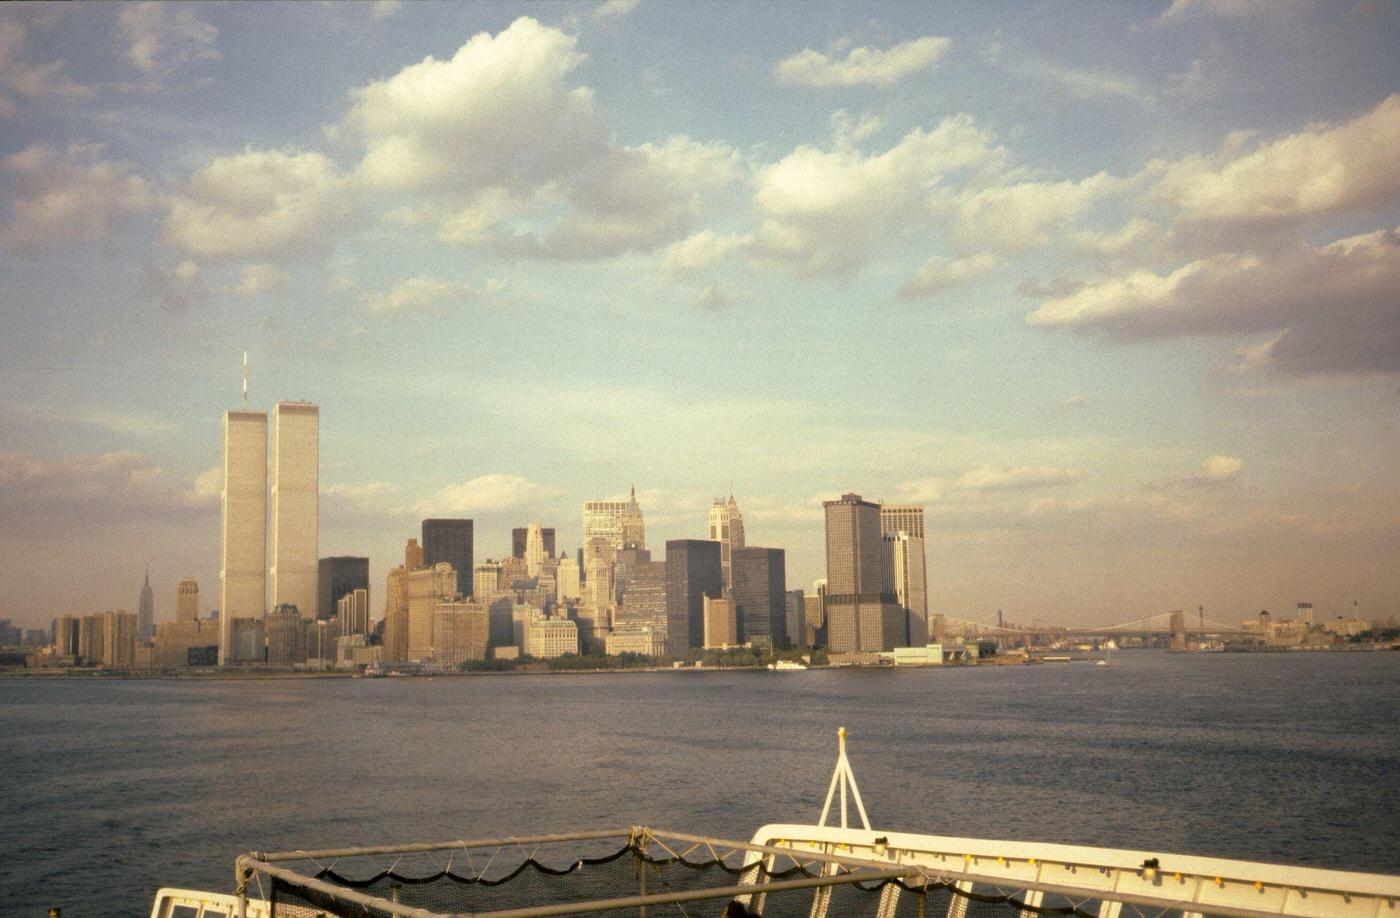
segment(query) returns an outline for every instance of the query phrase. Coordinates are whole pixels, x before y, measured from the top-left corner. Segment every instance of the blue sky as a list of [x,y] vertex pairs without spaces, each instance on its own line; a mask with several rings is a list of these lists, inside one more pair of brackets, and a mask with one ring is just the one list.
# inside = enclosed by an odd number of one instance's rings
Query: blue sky
[[679,4],[197,4],[5,5],[0,24],[0,614],[33,625],[60,613],[131,607],[149,561],[161,617],[173,614],[175,581],[195,575],[207,610],[217,603],[217,471],[221,411],[238,403],[241,353],[250,352],[254,405],[304,397],[322,405],[322,554],[370,554],[374,592],[423,514],[474,516],[481,558],[508,551],[510,527],[538,520],[577,547],[581,501],[619,496],[635,481],[652,542],[703,535],[709,500],[734,486],[751,543],[788,548],[789,586],[806,587],[824,571],[820,499],[846,491],[927,505],[931,605],[956,617],[1107,623],[1200,604],[1221,620],[1312,600],[1322,614],[1400,612],[1400,427],[1400,8],[1393,4],[1187,0],[1134,4]]

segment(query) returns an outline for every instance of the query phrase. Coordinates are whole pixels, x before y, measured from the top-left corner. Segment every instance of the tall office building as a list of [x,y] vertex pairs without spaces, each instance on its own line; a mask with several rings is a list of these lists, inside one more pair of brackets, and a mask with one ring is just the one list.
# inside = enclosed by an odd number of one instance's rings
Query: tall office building
[[65,614],[57,617],[54,627],[54,653],[60,656],[78,656],[80,618]]
[[733,600],[706,596],[702,598],[704,638],[703,645],[704,649],[718,649],[736,646],[742,642],[737,610]]
[[134,665],[138,626],[138,615],[122,611],[109,611],[103,614],[103,639],[102,662],[106,667],[114,669],[130,669]]
[[663,636],[667,633],[666,565],[664,561],[642,560],[629,565],[627,584],[621,604],[618,608],[614,621],[615,627],[633,629],[648,628],[655,634]]
[[680,539],[666,541],[667,653],[682,654],[688,649],[703,647],[705,640],[704,597],[721,598],[724,592],[720,559],[720,546],[718,542],[694,539]]
[[785,597],[785,615],[787,632],[790,646],[797,647],[808,647],[806,621],[806,599],[803,589],[786,590]]
[[900,606],[905,610],[908,620],[909,642],[910,646],[926,646],[928,636],[924,540],[901,530],[896,534],[883,536],[888,582],[886,590],[894,593]]
[[739,641],[756,647],[787,648],[790,644],[786,624],[785,553],[783,549],[755,547],[735,547],[731,554],[733,582],[729,597],[733,599],[739,630]]
[[404,563],[392,569],[387,575],[384,612],[383,659],[391,661],[403,661],[408,659],[408,578],[411,573],[423,567],[423,552],[416,539],[411,538],[406,541]]
[[272,606],[295,605],[304,620],[313,620],[318,613],[319,408],[313,404],[300,402],[279,402],[273,410],[271,451],[270,530],[271,534],[269,580]]
[[138,612],[138,641],[150,641],[154,634],[154,594],[149,581],[149,568],[147,567],[144,583],[139,595]]
[[500,590],[502,581],[502,565],[489,559],[484,563],[476,566],[473,573],[472,595],[484,599],[493,595]]
[[199,591],[197,581],[192,578],[183,578],[177,587],[176,621],[183,623],[198,621],[199,601]]
[[[525,558],[526,545],[528,534],[528,527],[517,527],[512,529],[512,557]],[[551,527],[541,528],[545,557],[555,557],[555,529]]]
[[425,567],[433,567],[442,562],[448,563],[459,575],[459,589],[467,595],[473,588],[471,572],[475,569],[473,557],[473,521],[469,519],[425,519],[422,523],[422,542]]
[[527,576],[533,578],[539,575],[546,553],[542,529],[538,523],[531,523],[527,528],[527,535],[524,555],[522,557],[525,562]]
[[340,636],[357,635],[367,635],[369,631],[369,596],[367,588],[356,588],[338,599],[336,620]]
[[616,602],[615,566],[617,551],[609,539],[600,535],[587,540],[585,547],[585,563],[586,579],[582,588],[582,600],[578,612],[579,633],[581,646],[590,650],[597,644],[602,644],[611,628]]
[[914,538],[925,539],[924,522],[924,506],[918,505],[881,504],[880,509],[880,526],[882,535],[890,535],[905,531]]
[[823,502],[826,524],[827,587],[825,600],[829,647],[835,652],[865,652],[889,650],[906,644],[906,617],[894,594],[886,590],[883,542],[881,537],[879,505],[862,499],[859,494],[847,493],[837,500]]
[[432,660],[433,617],[435,605],[440,601],[450,601],[459,597],[457,573],[449,562],[438,562],[431,567],[409,573],[407,579],[408,624],[407,633],[407,659],[413,661]]
[[[369,561],[368,557],[346,556],[335,556],[318,559],[318,595],[314,618],[320,620],[326,620],[337,616],[339,599],[359,589],[369,590]],[[341,632],[346,635],[352,632]]]
[[920,505],[882,505],[880,509],[881,534],[885,544],[886,565],[890,584],[888,590],[895,593],[898,601],[907,612],[910,641],[913,646],[923,646],[927,643],[928,625],[926,558],[924,508]]
[[223,426],[223,487],[221,493],[220,608],[219,666],[233,663],[233,619],[261,619],[266,612],[267,444],[268,425],[266,412],[229,410],[225,412]]
[[645,533],[643,516],[636,499],[634,485],[628,501],[590,501],[584,503],[582,516],[583,538],[585,546],[592,538],[606,538],[617,551],[629,546],[645,548]]
[[575,600],[581,598],[581,579],[580,566],[575,559],[566,555],[559,558],[556,570],[556,602],[563,603],[569,600]]
[[743,520],[736,501],[732,493],[727,501],[719,498],[715,499],[709,514],[709,539],[721,543],[721,562],[724,585],[726,589],[732,589],[733,583],[731,554],[733,550],[745,546]]

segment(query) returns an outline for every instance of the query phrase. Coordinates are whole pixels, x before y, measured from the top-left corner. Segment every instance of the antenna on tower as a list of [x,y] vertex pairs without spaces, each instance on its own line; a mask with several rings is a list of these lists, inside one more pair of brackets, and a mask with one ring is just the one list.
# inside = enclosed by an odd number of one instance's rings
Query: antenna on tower
[[242,386],[243,406],[244,410],[248,410],[248,355],[246,351],[243,354],[243,371]]

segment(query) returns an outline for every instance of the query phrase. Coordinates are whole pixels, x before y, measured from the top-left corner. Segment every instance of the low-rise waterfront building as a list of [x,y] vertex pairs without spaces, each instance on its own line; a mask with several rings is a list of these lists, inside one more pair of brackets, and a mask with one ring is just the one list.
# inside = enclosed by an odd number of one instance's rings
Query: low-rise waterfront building
[[527,655],[542,659],[548,659],[571,654],[578,654],[580,650],[579,630],[575,622],[568,619],[555,618],[531,620],[526,626],[524,650]]
[[666,636],[647,626],[629,626],[614,629],[606,638],[605,651],[608,655],[619,655],[625,653],[632,653],[652,657],[661,657],[666,655]]

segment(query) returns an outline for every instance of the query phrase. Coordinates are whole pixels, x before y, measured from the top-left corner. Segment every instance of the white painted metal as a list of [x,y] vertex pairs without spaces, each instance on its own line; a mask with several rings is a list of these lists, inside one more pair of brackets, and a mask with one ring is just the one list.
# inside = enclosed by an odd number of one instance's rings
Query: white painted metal
[[847,732],[843,726],[838,731],[838,759],[821,813],[817,824],[826,825],[833,797],[839,786],[840,800],[840,825],[843,829],[848,827],[848,813],[847,798],[848,788],[857,808],[863,827],[869,831],[870,824],[855,778],[847,757],[845,744]]

